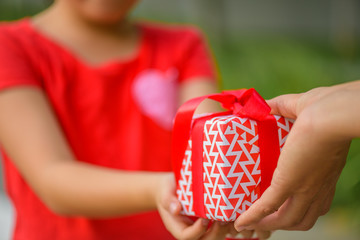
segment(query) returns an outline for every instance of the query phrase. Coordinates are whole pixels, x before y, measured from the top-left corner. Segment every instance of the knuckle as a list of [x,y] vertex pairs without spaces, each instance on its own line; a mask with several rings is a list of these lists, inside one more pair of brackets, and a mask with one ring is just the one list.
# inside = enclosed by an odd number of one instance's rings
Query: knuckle
[[330,206],[325,206],[320,213],[320,216],[322,216],[329,212],[330,211],[330,207],[332,206],[328,205]]
[[297,218],[293,218],[289,220],[288,223],[289,226],[287,227],[293,227],[298,225],[301,224],[302,220],[302,219]]
[[298,230],[304,231],[308,231],[308,230],[312,229],[315,224],[315,222],[311,222],[307,223],[300,223],[298,226]]
[[260,208],[261,215],[266,216],[276,212],[277,211],[279,210],[274,206],[270,206],[272,205],[268,206],[265,206]]
[[293,192],[292,188],[293,184],[289,178],[286,171],[285,171],[284,167],[280,167],[278,166],[275,170],[273,174],[273,176],[270,187],[273,191],[279,194],[280,193],[283,195],[287,195],[292,193]]
[[297,229],[299,225],[300,223],[301,225],[302,219],[298,219],[298,218],[293,217],[291,218],[281,219],[283,220],[279,221],[278,226],[279,229]]

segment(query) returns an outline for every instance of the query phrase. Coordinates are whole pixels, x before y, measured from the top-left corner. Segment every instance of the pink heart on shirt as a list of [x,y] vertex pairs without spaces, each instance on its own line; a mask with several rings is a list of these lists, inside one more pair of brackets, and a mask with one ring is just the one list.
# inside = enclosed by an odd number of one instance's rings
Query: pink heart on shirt
[[171,130],[177,107],[177,79],[178,73],[176,69],[170,69],[165,72],[155,69],[149,69],[142,72],[136,76],[132,88],[132,94],[137,105],[144,115],[150,118],[156,123],[166,129]]

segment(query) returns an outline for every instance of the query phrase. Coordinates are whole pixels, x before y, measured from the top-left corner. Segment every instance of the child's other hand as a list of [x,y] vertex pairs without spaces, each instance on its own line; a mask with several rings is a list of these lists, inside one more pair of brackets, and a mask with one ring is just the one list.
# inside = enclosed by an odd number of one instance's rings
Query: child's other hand
[[167,174],[164,178],[159,189],[157,200],[157,206],[158,210],[167,229],[175,238],[179,239],[190,240],[194,239],[210,240],[214,239],[219,240],[225,239],[227,234],[230,233],[230,228],[233,225],[231,224],[216,222],[208,229],[210,221],[207,219],[198,218],[194,223],[192,220],[185,216],[180,215],[181,206],[175,195],[175,182],[173,174]]

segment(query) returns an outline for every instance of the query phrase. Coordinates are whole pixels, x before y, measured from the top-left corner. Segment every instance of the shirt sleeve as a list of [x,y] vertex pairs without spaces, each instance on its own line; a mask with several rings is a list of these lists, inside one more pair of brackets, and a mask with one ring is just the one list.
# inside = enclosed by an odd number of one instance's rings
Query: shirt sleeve
[[26,50],[25,44],[23,44],[20,38],[22,33],[9,31],[3,27],[0,30],[0,90],[16,86],[23,85],[29,85],[34,86],[41,87],[41,83],[35,72],[29,53],[28,54]]
[[183,52],[182,66],[180,70],[179,78],[179,82],[188,81],[197,77],[207,78],[208,80],[216,82],[217,76],[214,62],[213,57],[208,48],[205,40],[199,30],[195,29],[190,29],[185,33],[186,37],[186,46]]

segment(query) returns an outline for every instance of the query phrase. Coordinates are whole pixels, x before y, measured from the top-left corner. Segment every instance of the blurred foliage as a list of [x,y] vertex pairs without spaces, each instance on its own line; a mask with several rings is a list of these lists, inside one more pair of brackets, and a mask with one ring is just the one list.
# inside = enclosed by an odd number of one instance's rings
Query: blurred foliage
[[360,167],[360,139],[356,139],[352,142],[346,165],[338,182],[334,202],[332,207],[342,208],[348,210],[351,217],[354,223],[358,227],[356,228],[360,233],[360,206],[359,202],[360,196],[360,177],[359,173]]
[[[325,40],[314,40],[274,36],[240,37],[231,40],[220,46],[216,44],[212,44],[215,55],[222,80],[223,89],[250,88],[255,88],[263,97],[268,99],[281,94],[303,92],[315,87],[332,85],[342,83],[348,81],[360,79],[360,55],[358,52],[350,56],[344,56],[335,48]],[[339,180],[335,197],[333,204],[333,208],[343,208],[350,210],[352,218],[360,232],[360,177],[359,173],[360,167],[360,139],[355,139],[352,143],[349,153],[347,163]]]
[[[325,40],[314,40],[274,36],[266,36],[258,37],[240,37],[232,39],[221,46],[216,44],[212,44],[220,73],[221,71],[222,84],[224,89],[248,88],[254,87],[265,98],[269,99],[278,95],[288,93],[303,92],[315,87],[337,84],[353,80],[360,79],[360,55],[358,52],[350,56],[345,56],[340,53],[330,44]],[[360,177],[359,173],[360,167],[360,139],[355,139],[352,143],[349,153],[347,163],[339,180],[335,197],[333,204],[333,208],[344,208],[348,210],[356,226],[360,229]],[[360,49],[360,45],[356,48]]]
[[245,36],[231,39],[220,46],[216,44],[212,44],[225,89],[234,88],[245,88],[254,87],[266,98],[270,98],[280,94],[292,92],[303,92],[315,87],[322,86],[331,85],[360,78],[360,55],[349,57],[345,57],[338,53],[326,40],[314,40],[274,36],[258,36],[254,37]]
[[[331,85],[353,80],[360,79],[360,45],[356,46],[351,54],[345,54],[339,50],[339,46],[335,46],[327,39],[316,39],[297,37],[293,37],[286,35],[252,35],[240,36],[223,39],[219,42],[215,34],[208,32],[210,44],[215,57],[222,81],[223,89],[248,88],[255,88],[265,98],[271,98],[281,94],[306,91],[315,87]],[[360,139],[355,139],[352,144],[346,165],[339,181],[333,207],[348,208],[360,228],[360,177],[359,173],[360,167]],[[0,20],[10,20],[32,15],[48,4],[50,0],[44,0],[35,6],[26,1],[20,1],[16,8],[0,1]]]
[[9,20],[13,20],[21,18],[25,16],[31,16],[37,13],[44,8],[49,5],[50,1],[51,0],[42,0],[36,4],[35,5],[33,1],[6,1],[0,0],[0,21],[3,20],[7,21]]

